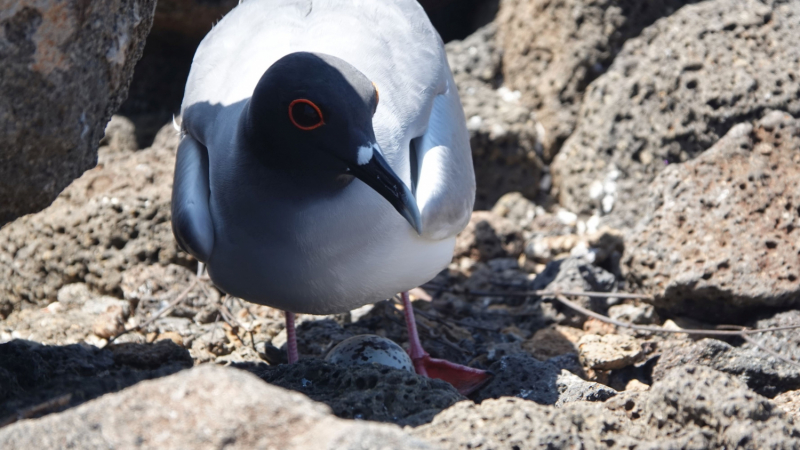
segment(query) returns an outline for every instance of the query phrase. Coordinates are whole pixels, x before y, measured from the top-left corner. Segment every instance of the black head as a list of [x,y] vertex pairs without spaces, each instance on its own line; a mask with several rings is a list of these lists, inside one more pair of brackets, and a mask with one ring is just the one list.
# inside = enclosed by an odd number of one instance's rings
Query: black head
[[243,130],[249,147],[266,164],[283,170],[304,172],[311,179],[318,177],[322,181],[343,175],[352,175],[360,179],[383,196],[420,232],[419,212],[412,194],[383,158],[375,137],[372,120],[378,106],[379,96],[378,87],[361,72],[343,60],[329,55],[303,52],[297,52],[285,56],[273,64],[264,74],[257,85],[249,104]]

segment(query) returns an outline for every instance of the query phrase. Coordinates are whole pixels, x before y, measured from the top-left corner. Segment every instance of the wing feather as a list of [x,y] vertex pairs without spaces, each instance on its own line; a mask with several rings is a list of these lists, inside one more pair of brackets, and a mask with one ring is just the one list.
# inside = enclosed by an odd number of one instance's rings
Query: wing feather
[[469,221],[474,204],[475,194],[475,180],[468,134],[464,114],[452,76],[448,76],[445,92],[435,97],[426,132],[417,141],[416,149],[419,170],[418,183],[416,193],[423,223],[423,236],[435,240],[453,237],[465,227]]
[[207,150],[190,135],[185,135],[178,148],[176,162],[172,196],[172,223],[173,233],[180,246],[200,261],[205,263],[210,258],[214,243],[214,229],[209,207],[209,180],[208,173],[209,163]]

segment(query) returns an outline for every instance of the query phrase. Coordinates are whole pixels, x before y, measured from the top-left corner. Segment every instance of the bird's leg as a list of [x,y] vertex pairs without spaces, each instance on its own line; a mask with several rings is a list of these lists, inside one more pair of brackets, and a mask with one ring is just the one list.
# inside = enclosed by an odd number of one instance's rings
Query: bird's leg
[[453,363],[445,360],[432,358],[422,347],[417,330],[413,309],[407,292],[401,293],[409,339],[409,346],[408,353],[411,358],[417,373],[426,377],[441,379],[453,385],[462,395],[467,395],[480,387],[490,379],[491,373],[478,369]]
[[292,312],[284,311],[286,325],[287,339],[287,351],[289,364],[294,364],[299,360],[295,329],[295,314]]

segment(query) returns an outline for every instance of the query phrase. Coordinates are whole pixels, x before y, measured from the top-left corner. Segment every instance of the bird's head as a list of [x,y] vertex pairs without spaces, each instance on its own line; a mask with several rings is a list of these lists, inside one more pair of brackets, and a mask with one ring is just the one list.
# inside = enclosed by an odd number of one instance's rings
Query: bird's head
[[375,136],[372,120],[379,103],[379,88],[361,72],[344,60],[328,55],[304,52],[297,52],[285,56],[274,63],[260,79],[249,104],[245,131],[254,148],[268,164],[288,170],[300,170],[322,176],[355,176],[388,200],[417,232],[421,234],[421,218],[414,196],[384,158]]

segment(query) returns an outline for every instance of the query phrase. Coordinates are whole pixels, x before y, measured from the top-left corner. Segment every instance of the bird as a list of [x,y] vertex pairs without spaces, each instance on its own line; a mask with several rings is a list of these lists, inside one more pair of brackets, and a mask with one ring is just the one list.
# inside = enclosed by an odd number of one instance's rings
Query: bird
[[418,374],[447,381],[466,394],[489,380],[489,372],[431,357],[421,346],[408,291],[429,281],[450,264],[457,235],[469,222],[475,199],[475,178],[465,117],[442,40],[416,0],[245,0],[223,17],[202,40],[194,55],[181,107],[181,140],[177,151],[171,204],[173,233],[179,245],[205,266],[212,282],[227,294],[285,311],[288,363],[298,362],[294,314],[338,314],[401,294],[408,331],[410,357]]

